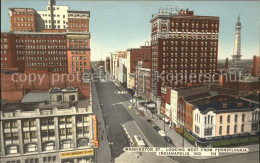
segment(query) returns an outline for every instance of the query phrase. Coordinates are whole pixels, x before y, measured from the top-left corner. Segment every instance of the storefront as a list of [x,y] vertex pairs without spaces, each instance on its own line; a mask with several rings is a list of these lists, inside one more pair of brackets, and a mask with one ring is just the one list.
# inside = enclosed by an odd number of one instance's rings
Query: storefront
[[60,155],[61,163],[94,163],[94,150],[93,148],[91,149],[80,150],[74,151],[64,152],[60,153]]

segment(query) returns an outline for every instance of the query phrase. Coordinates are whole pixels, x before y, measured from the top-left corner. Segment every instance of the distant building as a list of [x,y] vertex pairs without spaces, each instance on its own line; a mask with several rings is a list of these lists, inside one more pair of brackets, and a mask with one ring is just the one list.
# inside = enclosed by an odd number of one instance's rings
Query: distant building
[[125,58],[119,58],[118,74],[118,81],[123,84],[125,84],[127,81],[127,59]]
[[118,52],[111,53],[110,62],[110,72],[114,79],[118,80],[118,76],[119,62],[119,58],[125,58],[127,57],[126,52],[127,51],[116,51]]
[[110,57],[106,57],[105,64],[105,72],[110,72]]
[[127,88],[128,88],[133,90],[135,86],[135,79],[136,67],[138,66],[138,62],[140,61],[148,63],[148,62],[150,63],[149,67],[145,67],[150,69],[151,63],[151,46],[149,46],[145,45],[147,46],[142,46],[139,48],[133,48],[127,49]]
[[259,78],[260,74],[260,56],[254,56],[253,59],[253,68],[252,75],[254,76],[258,76]]

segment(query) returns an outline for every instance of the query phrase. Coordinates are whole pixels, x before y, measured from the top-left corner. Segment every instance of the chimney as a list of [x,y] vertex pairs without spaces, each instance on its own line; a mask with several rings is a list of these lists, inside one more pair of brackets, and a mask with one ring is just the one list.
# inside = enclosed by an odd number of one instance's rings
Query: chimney
[[223,108],[226,109],[227,107],[227,103],[223,103]]

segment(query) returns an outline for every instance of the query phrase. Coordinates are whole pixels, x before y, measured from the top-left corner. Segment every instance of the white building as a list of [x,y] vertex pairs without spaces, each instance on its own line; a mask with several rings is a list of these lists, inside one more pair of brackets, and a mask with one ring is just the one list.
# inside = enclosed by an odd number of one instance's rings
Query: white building
[[[68,18],[68,13],[69,7],[67,6],[61,6],[53,5],[53,19],[54,27],[53,29],[68,29],[68,22],[67,24]],[[48,5],[46,11],[37,11],[37,12],[41,17],[44,21],[44,28],[47,29],[52,29],[52,23],[51,11],[51,7],[52,6]]]
[[177,119],[177,111],[178,97],[178,93],[177,91],[172,89],[171,92],[170,109],[171,107],[171,120],[174,125],[177,125],[178,124]]
[[215,133],[216,119],[216,113],[213,112],[213,110],[209,109],[204,112],[200,112],[199,108],[195,108],[193,111],[193,133],[199,137],[209,139],[207,138],[215,137]]
[[117,73],[118,79],[120,83],[126,83],[127,81],[127,59],[125,58],[119,58],[119,65]]

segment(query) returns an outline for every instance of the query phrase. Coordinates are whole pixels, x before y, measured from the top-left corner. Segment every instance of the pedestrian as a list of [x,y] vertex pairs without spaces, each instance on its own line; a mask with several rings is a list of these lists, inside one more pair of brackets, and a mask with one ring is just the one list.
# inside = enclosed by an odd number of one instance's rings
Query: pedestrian
[[101,137],[101,140],[103,140],[103,134]]

